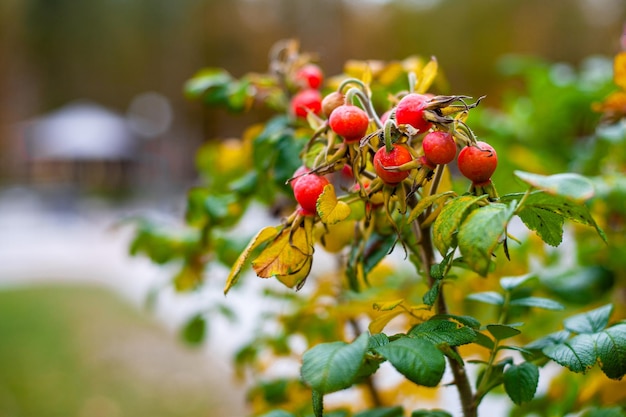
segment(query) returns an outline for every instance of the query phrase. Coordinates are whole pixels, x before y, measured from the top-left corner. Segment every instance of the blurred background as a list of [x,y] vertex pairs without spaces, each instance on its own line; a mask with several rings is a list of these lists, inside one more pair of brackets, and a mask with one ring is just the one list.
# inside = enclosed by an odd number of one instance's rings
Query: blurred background
[[[182,93],[183,83],[202,67],[223,67],[236,77],[251,71],[266,71],[268,50],[278,39],[299,38],[302,51],[315,52],[327,74],[339,74],[346,59],[401,59],[411,55],[436,56],[454,93],[476,97],[486,95],[485,105],[496,107],[509,80],[497,72],[500,57],[511,54],[522,54],[577,66],[588,56],[612,57],[620,48],[619,41],[626,19],[626,3],[621,0],[463,0],[89,0],[3,0],[0,4],[0,290],[0,416],[31,416],[214,415],[215,398],[228,409],[219,415],[241,416],[241,392],[225,385],[219,375],[228,371],[220,353],[191,351],[178,340],[175,329],[187,312],[173,296],[156,317],[145,315],[141,305],[155,282],[168,273],[142,260],[127,257],[128,232],[114,226],[125,215],[147,211],[164,218],[176,218],[184,207],[183,193],[195,182],[194,152],[204,141],[240,135],[251,116],[234,115],[185,101]],[[77,394],[59,396],[60,386]]]

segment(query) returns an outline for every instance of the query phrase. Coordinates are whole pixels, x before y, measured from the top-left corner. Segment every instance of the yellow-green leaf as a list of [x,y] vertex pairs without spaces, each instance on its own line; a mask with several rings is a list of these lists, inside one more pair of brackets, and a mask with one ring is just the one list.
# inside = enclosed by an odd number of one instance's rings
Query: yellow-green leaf
[[515,210],[515,203],[509,205],[498,203],[492,203],[488,205],[472,211],[463,222],[459,230],[457,239],[459,248],[464,260],[471,269],[483,276],[487,276],[492,259],[495,250],[502,242],[503,237],[506,233],[507,226],[513,215]]
[[316,131],[323,127],[324,123],[325,123],[324,120],[317,115],[313,112],[309,111],[306,118],[307,122],[311,128],[315,131]]
[[438,62],[433,56],[430,61],[425,65],[418,77],[417,83],[415,87],[415,92],[422,94],[427,92],[436,77],[438,68]]
[[190,290],[197,287],[202,281],[202,270],[193,264],[186,264],[176,275],[174,279],[174,284],[176,291],[182,292]]
[[237,281],[243,268],[243,266],[249,256],[251,251],[273,238],[278,234],[278,229],[272,226],[268,226],[259,231],[251,240],[247,247],[242,252],[233,266],[227,279],[226,285],[224,289],[224,293],[225,295]]
[[468,211],[472,206],[480,200],[486,198],[486,196],[459,196],[447,203],[433,224],[432,228],[433,232],[433,242],[442,255],[445,256],[450,248],[456,245],[456,238],[458,230]]
[[337,199],[333,184],[329,184],[324,187],[324,189],[317,201],[317,213],[323,223],[330,225],[334,224],[346,219],[350,215],[351,210],[348,204]]
[[298,228],[293,232],[289,229],[283,229],[276,239],[271,242],[259,255],[252,263],[253,268],[259,277],[263,278],[267,278],[280,275],[283,276],[294,274],[302,269],[312,255],[312,250],[309,239],[304,228]]
[[442,200],[446,199],[455,195],[454,191],[448,191],[443,193],[432,195],[422,198],[417,204],[411,211],[406,222],[409,223],[413,221],[427,209],[427,208],[439,203],[441,199]]

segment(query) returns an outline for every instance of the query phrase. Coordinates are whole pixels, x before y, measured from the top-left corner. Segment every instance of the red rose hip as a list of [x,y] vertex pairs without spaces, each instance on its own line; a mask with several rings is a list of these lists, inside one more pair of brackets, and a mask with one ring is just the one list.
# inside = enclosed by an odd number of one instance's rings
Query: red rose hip
[[346,104],[348,105],[342,105],[334,109],[331,114],[329,120],[329,125],[334,132],[343,137],[346,142],[354,142],[360,140],[365,134],[369,125],[369,118],[366,112],[357,106]]
[[399,125],[406,124],[410,125],[421,133],[428,131],[432,125],[432,123],[424,119],[424,110],[429,97],[426,95],[414,93],[410,93],[403,97],[397,104],[395,112],[396,123]]
[[295,170],[291,178],[293,178],[290,183],[292,189],[293,189],[297,181],[310,171],[310,169],[303,165]]
[[384,169],[390,167],[399,166],[409,162],[413,159],[411,154],[405,145],[393,144],[392,152],[388,152],[385,146],[381,147],[376,153],[373,160],[374,167],[377,174],[384,183],[391,185],[395,185],[401,182],[409,176],[409,171],[391,171]]
[[428,160],[434,164],[448,164],[455,159],[457,151],[457,147],[452,135],[449,132],[435,131],[427,134],[424,138],[422,144],[424,155]]
[[300,118],[306,118],[309,111],[320,115],[322,98],[320,91],[313,89],[306,89],[299,92],[292,97],[290,105],[293,114]]
[[457,160],[458,167],[461,173],[475,184],[485,183],[489,181],[497,166],[497,156],[496,152],[492,146],[485,142],[477,141],[474,146],[468,146],[462,149],[459,153]]
[[298,86],[302,88],[307,88],[318,89],[321,87],[323,80],[323,73],[321,69],[318,65],[314,64],[306,64],[297,70],[295,74],[295,81]]
[[312,214],[316,213],[316,209],[317,201],[325,186],[329,184],[328,179],[313,173],[302,176],[298,179],[293,186],[294,195],[296,200],[303,209]]

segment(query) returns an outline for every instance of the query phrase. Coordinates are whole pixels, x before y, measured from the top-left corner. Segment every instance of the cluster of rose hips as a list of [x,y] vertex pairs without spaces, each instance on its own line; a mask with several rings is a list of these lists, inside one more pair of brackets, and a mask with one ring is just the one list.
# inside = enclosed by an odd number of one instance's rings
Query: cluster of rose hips
[[315,214],[317,199],[329,181],[324,174],[347,166],[354,174],[359,189],[368,188],[365,197],[369,199],[374,193],[386,188],[401,192],[400,184],[406,180],[411,190],[417,190],[430,179],[437,166],[451,163],[456,159],[459,172],[472,182],[470,191],[475,194],[488,194],[491,199],[498,198],[490,178],[497,167],[497,154],[489,144],[475,139],[463,120],[469,109],[477,104],[467,105],[460,96],[436,96],[424,93],[410,92],[399,95],[396,105],[379,118],[373,110],[366,89],[351,88],[345,95],[342,90],[352,81],[344,82],[338,89],[323,97],[319,91],[322,80],[322,71],[316,66],[310,63],[297,72],[296,78],[308,81],[302,83],[305,87],[291,98],[291,112],[297,118],[319,117],[321,126],[314,136],[321,137],[330,131],[340,138],[340,144],[329,140],[329,145],[323,153],[331,156],[312,167],[303,167],[293,175],[292,185],[295,197],[300,206],[301,214],[308,215]]
[[[230,275],[226,290],[236,281],[244,261],[255,248],[265,246],[251,262],[257,275],[264,278],[274,277],[289,287],[301,288],[310,273],[315,242],[319,241],[328,250],[335,251],[351,245],[348,264],[350,287],[359,288],[361,280],[368,280],[362,266],[369,256],[373,237],[396,235],[393,244],[400,242],[407,250],[408,237],[405,226],[412,222],[412,229],[421,232],[436,219],[444,204],[432,203],[441,195],[448,196],[450,189],[442,193],[438,189],[446,165],[456,159],[460,172],[472,181],[470,192],[494,200],[498,197],[491,180],[497,164],[497,155],[491,146],[477,140],[465,122],[469,111],[481,101],[466,103],[469,97],[434,95],[425,93],[436,76],[437,64],[434,58],[422,68],[411,66],[407,68],[409,89],[388,96],[390,107],[380,114],[374,107],[370,87],[373,75],[366,71],[361,79],[352,78],[325,80],[321,69],[307,56],[299,54],[296,43],[288,42],[277,46],[271,54],[270,70],[273,83],[280,92],[272,96],[272,104],[284,105],[291,118],[294,136],[305,131],[309,139],[299,155],[302,163],[289,180],[298,207],[277,228],[271,227],[260,230],[240,257]],[[331,93],[323,94],[322,85],[335,87]]]

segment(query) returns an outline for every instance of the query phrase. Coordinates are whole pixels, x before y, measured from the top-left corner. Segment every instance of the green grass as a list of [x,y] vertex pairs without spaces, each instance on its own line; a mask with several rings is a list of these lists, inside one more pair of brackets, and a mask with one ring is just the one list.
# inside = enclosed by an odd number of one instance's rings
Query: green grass
[[230,386],[222,368],[210,362],[206,354],[187,347],[149,318],[109,291],[97,287],[52,285],[0,291],[0,417],[128,417],[212,416],[234,417],[245,416],[241,404],[241,394]]

